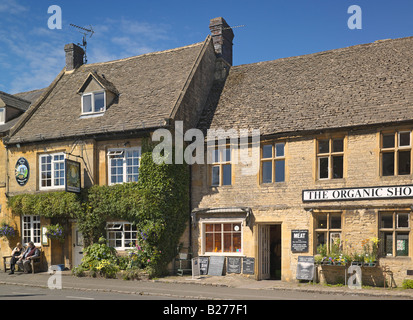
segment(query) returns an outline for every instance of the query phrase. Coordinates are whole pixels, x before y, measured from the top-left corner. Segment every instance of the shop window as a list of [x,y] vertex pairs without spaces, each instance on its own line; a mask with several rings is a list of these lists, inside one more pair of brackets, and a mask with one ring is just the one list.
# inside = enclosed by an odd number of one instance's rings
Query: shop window
[[379,223],[381,250],[383,256],[408,256],[409,248],[410,226],[410,213],[406,212],[381,212],[380,217]]
[[212,154],[211,177],[211,186],[225,186],[232,185],[232,176],[231,153],[231,148],[225,148],[223,149],[214,149]]
[[137,234],[137,230],[136,226],[131,223],[125,222],[108,222],[106,226],[107,234],[107,238],[108,246],[113,247],[117,249],[127,249],[131,247],[136,245]]
[[126,182],[137,182],[139,175],[139,170],[141,154],[140,148],[132,148],[128,149],[123,149],[109,150],[108,155],[109,185],[118,184]]
[[384,176],[411,175],[411,134],[410,130],[405,132],[385,133],[381,134],[381,175]]
[[28,215],[22,217],[22,240],[23,244],[27,244],[28,242],[32,241],[35,245],[40,246],[41,240],[40,216],[36,216]]
[[40,185],[40,189],[51,188],[64,188],[65,182],[65,157],[64,153],[57,153],[55,154],[47,154],[39,156],[39,164],[40,180],[39,178]]
[[317,248],[321,245],[326,245],[329,252],[332,248],[332,244],[338,239],[341,240],[342,228],[342,217],[341,213],[321,213],[315,215],[315,222],[316,248]]
[[323,139],[317,140],[317,163],[318,179],[340,179],[344,177],[344,138],[333,138],[331,139]]
[[285,182],[285,143],[278,143],[274,144],[266,144],[262,145],[261,152],[261,183],[265,184],[266,183],[281,182]]
[[204,253],[242,253],[241,237],[242,229],[242,224],[239,222],[235,223],[205,223],[203,236],[204,242]]

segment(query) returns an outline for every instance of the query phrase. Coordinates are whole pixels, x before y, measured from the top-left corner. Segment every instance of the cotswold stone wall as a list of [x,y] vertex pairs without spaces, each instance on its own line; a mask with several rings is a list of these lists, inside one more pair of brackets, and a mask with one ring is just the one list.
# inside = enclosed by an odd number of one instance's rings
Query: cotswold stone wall
[[[362,240],[379,237],[379,213],[383,210],[410,210],[411,199],[392,199],[345,201],[317,202],[302,203],[302,191],[314,189],[351,188],[357,187],[407,185],[412,183],[412,175],[384,177],[380,176],[380,133],[384,130],[403,130],[407,128],[397,128],[376,128],[367,130],[339,131],[329,134],[282,138],[269,141],[274,142],[285,142],[286,169],[285,174],[285,182],[266,184],[260,184],[260,175],[246,176],[241,174],[242,164],[232,165],[232,186],[212,187],[210,183],[210,165],[192,165],[192,208],[213,208],[248,207],[252,209],[252,216],[250,226],[244,224],[243,233],[243,250],[242,255],[256,258],[256,272],[259,272],[259,260],[258,225],[263,224],[281,224],[282,250],[282,280],[295,281],[298,255],[316,255],[315,218],[318,213],[340,213],[342,217],[341,238],[349,252],[360,251]],[[344,137],[344,175],[343,179],[327,180],[317,180],[316,139]],[[409,257],[384,257],[380,259],[380,266],[386,265],[392,270],[396,284],[400,286],[408,270],[413,269],[412,257],[413,253],[412,247],[413,237],[410,231],[409,244]],[[291,230],[304,229],[309,230],[309,253],[291,253]],[[202,256],[202,242],[201,217],[192,233],[192,242],[196,253]],[[226,219],[226,213],[212,216],[204,216],[203,219]],[[374,284],[384,283],[377,274],[370,282]],[[381,269],[372,269],[368,272],[382,274]],[[410,227],[412,224],[412,215],[410,215]]]

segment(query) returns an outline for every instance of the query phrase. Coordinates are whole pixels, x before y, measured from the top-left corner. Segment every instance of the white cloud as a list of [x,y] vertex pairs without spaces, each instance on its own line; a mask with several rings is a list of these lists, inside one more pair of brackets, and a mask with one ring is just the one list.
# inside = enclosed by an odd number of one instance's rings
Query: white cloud
[[9,14],[13,14],[13,15],[28,11],[28,8],[23,6],[19,4],[14,0],[7,0],[7,2],[5,1],[1,3],[0,4],[0,13]]

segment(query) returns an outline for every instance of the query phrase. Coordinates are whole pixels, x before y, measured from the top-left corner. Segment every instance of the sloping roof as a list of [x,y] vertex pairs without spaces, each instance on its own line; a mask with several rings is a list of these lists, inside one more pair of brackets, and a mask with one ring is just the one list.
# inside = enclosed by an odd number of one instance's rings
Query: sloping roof
[[205,131],[209,128],[236,129],[260,129],[262,135],[280,134],[377,124],[413,120],[413,37],[393,40],[384,40],[373,43],[307,55],[232,67],[225,84],[220,87],[218,83],[211,92],[208,102],[198,126]]
[[37,100],[42,94],[46,89],[44,87],[43,89],[39,89],[26,92],[18,93],[14,94],[14,96],[28,101],[32,103],[32,104],[36,102]]
[[18,109],[22,111],[26,111],[29,107],[30,105],[30,101],[28,101],[19,97],[0,91],[0,100],[7,106],[9,106]]
[[[171,112],[200,53],[205,43],[211,41],[209,36],[204,42],[166,51],[151,53],[129,58],[114,61],[84,65],[72,71],[62,71],[37,102],[29,110],[11,132],[11,136],[8,143],[16,143],[55,139],[126,131],[157,127],[164,125],[164,120],[170,116]],[[77,92],[91,73],[97,74],[100,80],[107,79],[106,86],[109,82],[119,91],[119,95],[107,109],[104,114],[98,117],[81,117],[81,97]]]

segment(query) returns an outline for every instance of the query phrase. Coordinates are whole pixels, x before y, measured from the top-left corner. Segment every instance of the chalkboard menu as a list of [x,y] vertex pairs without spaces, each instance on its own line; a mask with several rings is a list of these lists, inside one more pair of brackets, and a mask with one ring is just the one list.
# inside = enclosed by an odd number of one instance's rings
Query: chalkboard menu
[[293,253],[297,253],[308,252],[309,244],[308,230],[292,230],[291,233],[291,250]]
[[254,258],[244,257],[243,260],[243,273],[246,274],[254,274],[255,264],[255,260]]
[[299,256],[298,259],[297,272],[296,279],[299,280],[313,280],[314,276],[314,257],[312,256]]
[[239,257],[227,257],[227,273],[241,273],[241,258]]
[[200,275],[207,275],[208,273],[209,258],[207,257],[199,257],[199,261]]
[[210,258],[208,271],[208,275],[215,276],[222,276],[223,272],[223,269],[225,261],[225,257],[223,256],[211,256]]

